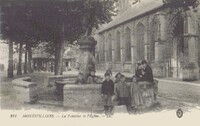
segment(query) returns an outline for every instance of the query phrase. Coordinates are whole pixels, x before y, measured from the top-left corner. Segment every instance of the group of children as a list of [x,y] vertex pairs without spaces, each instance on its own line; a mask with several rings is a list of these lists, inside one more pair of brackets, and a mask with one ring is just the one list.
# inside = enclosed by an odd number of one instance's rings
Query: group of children
[[114,105],[114,101],[117,101],[117,105],[126,105],[127,109],[133,108],[137,108],[139,106],[143,105],[142,93],[140,91],[136,76],[133,76],[131,84],[126,82],[126,77],[122,74],[121,73],[117,73],[115,77],[115,81],[113,82],[111,79],[111,74],[107,72],[105,74],[105,79],[102,84],[101,90],[101,94],[104,102],[104,110],[107,112],[111,112]]
[[[129,109],[134,108],[136,109],[141,107],[146,104],[148,100],[150,104],[155,101],[154,96],[154,89],[150,90],[146,90],[146,85],[150,85],[153,84],[153,75],[150,66],[148,66],[146,61],[142,61],[138,66],[136,70],[136,75],[133,76],[131,82],[126,82],[126,78],[123,74],[119,73],[116,74],[114,79],[112,76],[112,72],[109,68],[104,75],[105,77],[104,79],[100,78],[95,75],[96,70],[90,70],[90,73],[85,82],[84,77],[85,76],[81,73],[78,74],[78,78],[77,79],[76,84],[85,84],[83,83],[92,84],[102,84],[101,91],[101,95],[104,102],[104,109],[107,113],[112,111],[114,105],[124,105]],[[149,97],[148,99],[146,98]]]

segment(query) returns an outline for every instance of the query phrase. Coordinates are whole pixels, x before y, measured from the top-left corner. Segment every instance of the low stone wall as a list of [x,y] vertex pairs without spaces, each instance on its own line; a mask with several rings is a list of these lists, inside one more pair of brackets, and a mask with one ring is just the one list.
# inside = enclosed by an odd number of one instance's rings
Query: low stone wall
[[103,110],[103,102],[101,96],[101,84],[88,84],[80,85],[70,84],[66,84],[63,89],[63,96],[64,94],[63,102],[63,106],[66,108],[74,110],[84,110],[95,111],[99,111]]
[[18,101],[24,103],[34,103],[36,102],[38,97],[37,94],[37,84],[35,82],[31,82],[31,78],[29,77],[24,77],[22,78],[18,78],[13,80],[12,83],[14,86],[14,88],[16,92],[16,96]]

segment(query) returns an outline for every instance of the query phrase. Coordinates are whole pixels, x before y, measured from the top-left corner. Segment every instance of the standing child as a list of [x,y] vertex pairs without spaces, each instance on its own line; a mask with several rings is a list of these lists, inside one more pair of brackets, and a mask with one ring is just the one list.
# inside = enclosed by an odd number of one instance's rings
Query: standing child
[[101,94],[104,102],[104,109],[107,113],[107,111],[110,112],[112,111],[113,106],[112,101],[112,97],[114,94],[114,84],[112,80],[110,79],[110,75],[109,73],[105,73],[105,79],[102,84],[101,90]]
[[115,77],[115,84],[118,84],[121,80],[121,76],[122,74],[120,72],[116,74]]
[[141,91],[140,93],[140,88],[137,81],[137,77],[135,76],[133,76],[132,80],[133,82],[130,89],[131,103],[131,107],[136,108],[138,108],[138,106],[143,105],[143,101]]
[[124,75],[121,75],[121,80],[116,86],[116,95],[119,102],[118,105],[127,105],[125,106],[129,107],[129,93],[130,95],[129,91],[129,87],[125,81],[126,79]]

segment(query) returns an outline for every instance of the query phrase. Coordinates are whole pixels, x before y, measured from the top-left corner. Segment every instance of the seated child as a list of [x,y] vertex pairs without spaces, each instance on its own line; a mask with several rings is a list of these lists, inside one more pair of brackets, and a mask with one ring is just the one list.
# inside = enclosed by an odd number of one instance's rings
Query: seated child
[[85,81],[84,80],[83,73],[79,73],[76,81],[75,84],[84,84]]
[[95,75],[95,73],[96,71],[92,69],[90,72],[90,76],[89,74],[87,81],[87,84],[93,84],[97,83],[97,79],[98,79]]
[[116,93],[115,91],[117,98],[118,102],[119,101],[118,105],[126,105],[128,108],[129,104],[129,93],[130,95],[129,91],[129,87],[125,81],[125,79],[126,79],[124,75],[121,75],[121,80],[116,86]]
[[140,88],[137,81],[137,77],[135,76],[133,76],[132,79],[133,82],[130,89],[131,103],[131,107],[138,108],[138,106],[143,105],[143,100],[142,95],[140,91]]
[[105,73],[105,79],[102,84],[101,90],[101,94],[104,102],[104,109],[106,113],[107,111],[110,112],[112,111],[113,104],[112,103],[112,98],[114,94],[114,84],[112,80],[110,79],[110,75],[109,73]]

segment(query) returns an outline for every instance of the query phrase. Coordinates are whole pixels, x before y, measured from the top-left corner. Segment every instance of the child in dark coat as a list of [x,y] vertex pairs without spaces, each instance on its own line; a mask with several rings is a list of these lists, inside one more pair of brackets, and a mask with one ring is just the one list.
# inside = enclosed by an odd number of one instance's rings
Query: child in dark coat
[[114,84],[112,80],[110,79],[110,75],[109,73],[105,73],[105,79],[102,84],[101,90],[101,94],[104,102],[104,109],[107,113],[107,111],[110,112],[111,112],[113,107],[112,98],[114,94]]

